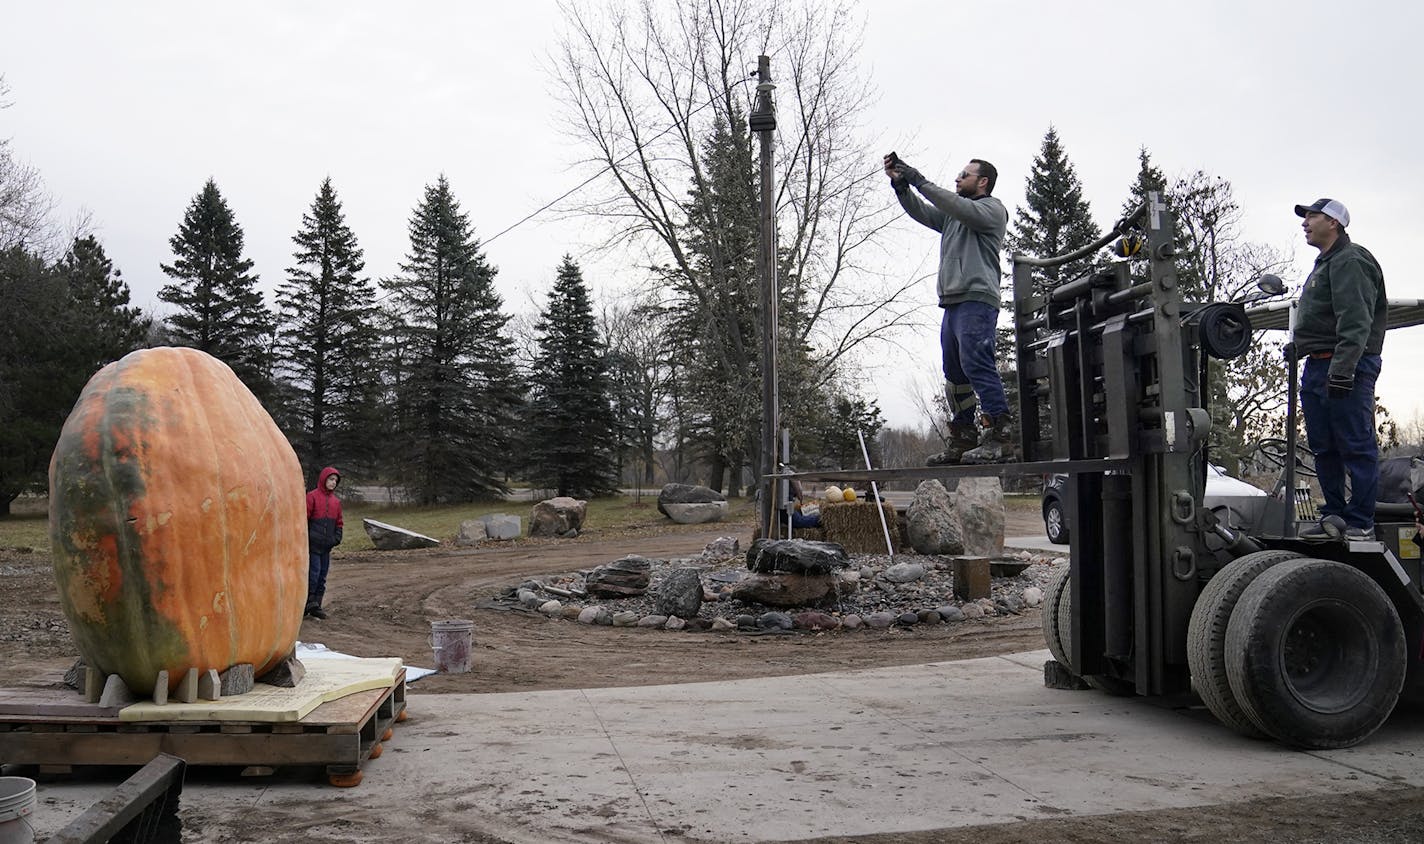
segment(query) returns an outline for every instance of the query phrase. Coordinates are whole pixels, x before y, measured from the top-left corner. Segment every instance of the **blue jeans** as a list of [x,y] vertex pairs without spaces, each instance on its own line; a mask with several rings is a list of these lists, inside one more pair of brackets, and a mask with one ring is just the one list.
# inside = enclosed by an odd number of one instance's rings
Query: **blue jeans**
[[[1344,398],[1329,398],[1327,387],[1330,359],[1307,358],[1301,378],[1301,407],[1305,419],[1308,448],[1315,454],[1315,467],[1325,500],[1320,514],[1340,516],[1349,527],[1364,528],[1372,527],[1379,483],[1378,446],[1374,428],[1375,386],[1381,367],[1381,356],[1366,354],[1360,360],[1356,369],[1353,390]],[[1345,494],[1346,474],[1350,478],[1350,493],[1348,501]]]
[[[999,311],[996,307],[980,302],[965,302],[943,308],[941,339],[944,377],[949,385],[970,385],[978,399],[982,413],[992,418],[1007,414],[1009,410],[1003,383],[997,371],[995,349],[997,319]],[[951,424],[957,427],[974,426],[974,410],[972,406],[956,410],[951,409]]]
[[819,516],[810,516],[797,512],[793,511],[790,516],[791,524],[793,528],[820,528],[820,523]]
[[327,575],[330,568],[331,548],[321,552],[309,550],[309,566],[308,593],[306,607],[320,607],[323,600]]

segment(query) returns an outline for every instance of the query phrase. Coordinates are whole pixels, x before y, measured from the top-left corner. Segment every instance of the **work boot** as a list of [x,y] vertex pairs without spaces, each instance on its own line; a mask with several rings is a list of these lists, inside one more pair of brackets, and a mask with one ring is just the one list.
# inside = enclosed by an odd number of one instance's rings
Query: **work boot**
[[1330,515],[1325,517],[1318,523],[1298,531],[1297,538],[1309,541],[1335,541],[1345,535],[1347,528],[1342,518],[1336,515]]
[[305,615],[323,620],[328,618],[327,613],[318,605],[308,605],[305,609]]
[[951,425],[949,438],[945,442],[945,450],[930,457],[926,460],[926,465],[931,466],[954,465],[960,463],[964,453],[977,447],[979,441],[972,424],[960,426]]
[[1018,458],[1011,417],[1006,413],[987,420],[978,447],[963,453],[960,462],[967,464],[977,464],[1010,462]]

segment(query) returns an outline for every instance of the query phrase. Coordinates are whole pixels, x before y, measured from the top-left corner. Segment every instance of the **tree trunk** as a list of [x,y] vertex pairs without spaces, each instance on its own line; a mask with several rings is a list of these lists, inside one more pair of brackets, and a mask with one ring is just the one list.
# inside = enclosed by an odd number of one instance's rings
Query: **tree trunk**
[[707,486],[717,492],[723,492],[727,465],[724,458],[718,456],[713,458],[708,474]]

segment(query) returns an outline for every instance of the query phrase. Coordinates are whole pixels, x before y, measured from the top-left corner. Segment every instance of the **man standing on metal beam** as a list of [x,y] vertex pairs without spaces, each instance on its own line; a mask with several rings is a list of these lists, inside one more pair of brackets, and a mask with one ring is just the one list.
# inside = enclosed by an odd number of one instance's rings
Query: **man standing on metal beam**
[[[1306,242],[1320,251],[1301,294],[1292,340],[1297,355],[1305,359],[1301,380],[1301,408],[1305,420],[1308,446],[1315,456],[1315,467],[1325,500],[1320,524],[1301,530],[1300,538],[1365,540],[1374,539],[1374,513],[1379,481],[1378,446],[1374,424],[1376,380],[1381,370],[1381,351],[1386,328],[1387,302],[1382,269],[1370,252],[1352,241],[1346,231],[1351,216],[1341,202],[1323,197],[1310,205],[1295,205],[1295,213],[1302,218]],[[1345,494],[1345,477],[1348,472],[1351,487],[1348,501]]]
[[[998,172],[988,161],[973,158],[958,175],[953,193],[936,185],[892,153],[884,157],[884,167],[899,202],[912,219],[941,233],[937,291],[943,313],[941,330],[942,364],[951,424],[945,450],[929,458],[928,465],[1005,462],[1014,458],[1012,422],[1003,384],[997,370],[995,352],[996,325],[1000,307],[1000,253],[1006,233],[1009,213],[1001,201],[991,196]],[[976,396],[981,413],[981,428],[975,427]]]

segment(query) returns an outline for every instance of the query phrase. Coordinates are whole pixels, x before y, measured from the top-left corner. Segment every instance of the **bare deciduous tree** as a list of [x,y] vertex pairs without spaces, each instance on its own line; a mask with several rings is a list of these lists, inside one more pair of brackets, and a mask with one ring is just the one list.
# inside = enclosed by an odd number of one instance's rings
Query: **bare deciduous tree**
[[[0,250],[15,246],[23,246],[31,252],[56,259],[60,250],[60,235],[52,223],[55,204],[45,187],[38,170],[16,158],[8,138],[0,138]],[[0,109],[8,108],[11,104],[6,97],[10,88],[0,75]]]
[[[566,0],[561,6],[566,21],[554,67],[566,112],[571,140],[588,153],[587,164],[605,170],[600,194],[563,210],[607,223],[605,246],[635,246],[646,251],[656,284],[648,302],[692,315],[703,326],[696,351],[732,382],[760,372],[759,345],[746,332],[747,291],[756,247],[754,211],[726,199],[726,177],[709,168],[715,140],[727,147],[745,151],[743,188],[758,179],[745,121],[754,93],[749,76],[760,53],[772,55],[778,108],[776,141],[778,252],[784,313],[782,348],[810,349],[816,366],[796,370],[808,390],[832,384],[842,363],[867,341],[888,338],[912,319],[918,303],[902,301],[915,281],[888,282],[870,270],[870,249],[893,217],[876,157],[861,136],[861,113],[870,92],[857,70],[858,28],[845,4],[784,6],[758,0],[633,0],[600,6]],[[745,387],[719,400],[728,417],[755,429],[757,409],[745,407]],[[738,445],[755,465],[758,438],[748,429]]]
[[[1199,301],[1230,301],[1251,291],[1257,279],[1267,272],[1284,272],[1290,263],[1290,257],[1267,245],[1242,241],[1240,233],[1241,213],[1228,180],[1196,171],[1176,181],[1170,189],[1170,203],[1178,219],[1179,235],[1185,244],[1182,283],[1190,298]],[[1282,362],[1279,342],[1259,335],[1245,354],[1230,361],[1213,361],[1209,390],[1213,423],[1210,441],[1214,459],[1236,472],[1239,461],[1249,456],[1260,438],[1281,436],[1286,405],[1286,368]]]

